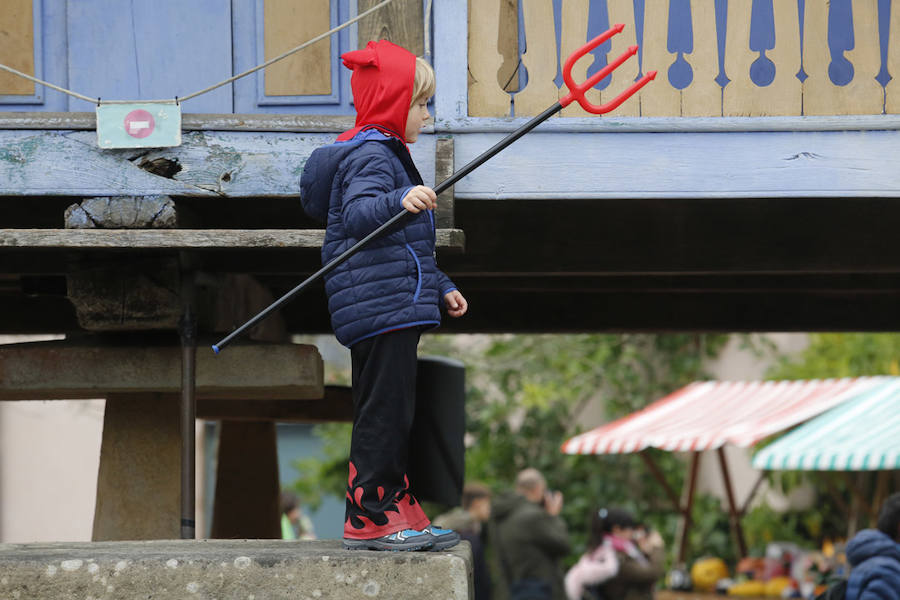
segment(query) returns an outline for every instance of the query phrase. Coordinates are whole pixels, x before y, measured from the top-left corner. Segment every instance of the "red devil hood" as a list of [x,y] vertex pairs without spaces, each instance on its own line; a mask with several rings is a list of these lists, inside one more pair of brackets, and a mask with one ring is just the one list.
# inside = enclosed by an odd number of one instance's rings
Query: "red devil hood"
[[343,64],[352,71],[351,84],[357,115],[354,128],[343,133],[338,137],[338,141],[349,140],[362,130],[375,127],[405,143],[405,130],[410,107],[415,73],[415,56],[409,51],[386,40],[370,41],[364,49],[342,54]]

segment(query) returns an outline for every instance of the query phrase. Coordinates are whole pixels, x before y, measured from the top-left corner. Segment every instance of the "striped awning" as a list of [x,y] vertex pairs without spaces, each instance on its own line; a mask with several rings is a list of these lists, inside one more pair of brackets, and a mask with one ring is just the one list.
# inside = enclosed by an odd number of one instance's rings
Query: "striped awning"
[[885,470],[900,469],[900,378],[893,377],[800,426],[756,453],[752,462],[755,468],[773,470]]
[[808,420],[891,379],[882,376],[822,380],[729,382],[724,380],[693,383],[661,399],[642,410],[569,439],[562,446],[563,452],[570,454],[606,454],[638,452],[649,447],[672,451],[700,451],[718,448],[726,444],[748,447],[762,439]]

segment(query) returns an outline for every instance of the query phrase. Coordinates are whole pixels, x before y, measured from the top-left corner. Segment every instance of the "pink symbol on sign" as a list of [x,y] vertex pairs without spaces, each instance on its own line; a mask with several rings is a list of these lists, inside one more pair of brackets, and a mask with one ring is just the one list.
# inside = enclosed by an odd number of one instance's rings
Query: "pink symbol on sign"
[[125,116],[124,123],[126,133],[135,138],[145,138],[151,134],[155,128],[155,122],[152,114],[145,110],[141,109],[137,109],[130,112]]

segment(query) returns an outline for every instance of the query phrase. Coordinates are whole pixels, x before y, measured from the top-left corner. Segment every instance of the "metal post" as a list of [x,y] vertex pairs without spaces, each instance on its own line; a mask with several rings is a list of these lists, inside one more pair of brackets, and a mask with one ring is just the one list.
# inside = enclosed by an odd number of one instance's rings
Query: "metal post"
[[181,539],[192,539],[196,538],[195,511],[196,477],[195,466],[196,454],[196,370],[197,325],[194,304],[194,292],[193,271],[187,270],[182,273],[181,292],[183,311],[179,324],[182,352],[181,431]]

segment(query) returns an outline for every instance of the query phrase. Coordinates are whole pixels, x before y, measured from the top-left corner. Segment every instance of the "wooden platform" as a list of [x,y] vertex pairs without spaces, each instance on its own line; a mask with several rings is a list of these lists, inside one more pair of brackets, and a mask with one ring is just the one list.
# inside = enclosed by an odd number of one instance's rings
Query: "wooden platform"
[[[241,249],[318,248],[324,243],[325,230],[293,229],[216,230],[182,229],[0,229],[0,248],[31,249],[125,250]],[[465,245],[465,233],[459,229],[439,229],[436,233],[436,243],[439,248],[463,250]]]

